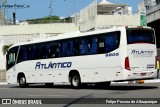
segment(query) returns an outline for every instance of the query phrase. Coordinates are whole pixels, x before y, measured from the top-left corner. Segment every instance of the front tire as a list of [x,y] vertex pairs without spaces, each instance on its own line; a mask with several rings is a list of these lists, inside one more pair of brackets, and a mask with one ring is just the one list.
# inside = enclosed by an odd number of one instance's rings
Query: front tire
[[22,88],[24,88],[28,86],[27,82],[26,84],[26,80],[25,76],[21,76],[19,79],[19,86]]
[[74,74],[73,76],[72,74],[71,80],[71,84],[72,88],[77,89],[79,89],[81,85],[81,83],[80,76],[78,74]]

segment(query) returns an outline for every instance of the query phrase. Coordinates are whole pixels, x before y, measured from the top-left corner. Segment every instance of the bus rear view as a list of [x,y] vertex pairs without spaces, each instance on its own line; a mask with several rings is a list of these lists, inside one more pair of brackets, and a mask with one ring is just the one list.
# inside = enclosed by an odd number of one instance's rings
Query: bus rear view
[[138,27],[136,28],[126,28],[126,36],[127,41],[126,50],[127,50],[126,54],[127,54],[124,59],[124,67],[123,78],[129,80],[146,79],[152,79],[156,77],[157,71],[156,67],[157,65],[157,57],[156,44],[155,40],[156,41],[154,33],[154,30],[150,28],[146,27],[147,28]]

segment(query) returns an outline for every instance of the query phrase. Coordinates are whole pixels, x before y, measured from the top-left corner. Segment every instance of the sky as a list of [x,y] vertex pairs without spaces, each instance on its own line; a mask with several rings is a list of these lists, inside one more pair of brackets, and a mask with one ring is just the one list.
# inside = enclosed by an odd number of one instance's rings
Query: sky
[[[9,5],[14,5],[16,1],[16,4],[19,5],[24,5],[25,3],[25,6],[29,5],[29,7],[25,8],[17,8],[16,11],[16,18],[17,20],[21,20],[32,19],[45,17],[50,15],[50,9],[51,11],[50,7],[49,9],[50,1],[53,1],[51,6],[53,10],[51,14],[52,15],[60,16],[63,17],[67,17],[72,15],[74,11],[77,12],[78,12],[83,8],[95,0],[7,0]],[[142,1],[143,0],[108,0],[109,2],[116,3],[120,3],[127,4],[133,8],[133,11],[137,11],[138,9],[138,3]],[[8,11],[8,20],[11,19],[12,21],[12,15],[15,10],[13,9],[15,8],[10,8],[6,11]],[[75,10],[74,8],[75,5]]]

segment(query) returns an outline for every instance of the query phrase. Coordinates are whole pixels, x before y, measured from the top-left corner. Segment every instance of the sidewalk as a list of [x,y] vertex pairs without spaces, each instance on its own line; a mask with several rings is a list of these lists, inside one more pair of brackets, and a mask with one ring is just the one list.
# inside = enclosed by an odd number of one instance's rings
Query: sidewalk
[[[144,80],[144,83],[160,83],[160,79],[154,79],[152,80]],[[126,82],[111,82],[114,83],[127,83],[128,85],[128,81],[124,81]],[[138,83],[135,83],[135,80],[133,84],[136,84]]]
[[0,85],[4,85],[7,84],[6,80],[0,80]]

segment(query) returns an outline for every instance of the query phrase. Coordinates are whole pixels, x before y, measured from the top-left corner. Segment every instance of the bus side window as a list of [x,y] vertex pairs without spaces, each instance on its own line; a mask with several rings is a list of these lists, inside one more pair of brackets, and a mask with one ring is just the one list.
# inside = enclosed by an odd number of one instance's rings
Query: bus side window
[[17,62],[22,62],[23,60],[23,50],[21,46],[19,53]]
[[49,44],[48,57],[49,58],[53,58],[60,57],[60,44],[57,42],[58,43],[54,42],[56,43],[52,42],[54,43],[50,42]]
[[104,39],[103,35],[99,35],[100,37],[98,39],[98,54],[106,53],[105,52],[105,46]]
[[42,48],[40,44],[36,44],[36,53],[37,59],[41,59],[41,55],[42,57],[41,52]]
[[93,38],[91,42],[90,50],[90,54],[97,54],[97,47],[98,49],[97,44],[98,46],[97,42],[97,38]]
[[80,55],[84,55],[88,54],[88,45],[86,40],[85,39],[81,39],[80,51]]
[[34,46],[33,44],[32,51],[32,59],[40,59],[41,57],[41,52],[40,54],[41,51],[40,44],[35,44]]
[[49,42],[46,46],[46,58],[49,58],[50,49],[50,45]]
[[20,49],[18,58],[17,62],[21,62],[27,60],[28,60],[28,55],[27,48],[25,46],[21,46]]
[[35,52],[36,48],[34,44],[31,51],[32,52],[32,56],[31,54],[33,60],[37,58],[34,56],[36,56]]
[[98,52],[99,54],[103,53],[107,53],[112,51],[118,48],[120,40],[120,32],[116,31],[118,32],[114,32],[98,35],[100,36],[98,40],[99,44]]
[[40,50],[41,55],[40,53],[41,56],[39,57],[43,59],[46,58],[46,45],[45,44],[41,44],[40,49]]
[[79,48],[80,50],[79,41],[78,40],[74,40],[74,45],[73,52],[73,56],[75,56],[79,55]]
[[117,35],[117,32],[112,32],[114,33],[108,33],[105,37],[105,52],[110,52],[116,49],[116,47],[117,49],[119,44],[118,40],[119,42],[118,36],[120,35]]
[[74,55],[73,51],[74,47],[74,42],[73,41],[69,41],[68,46],[68,56],[73,56]]
[[28,50],[26,49],[24,49],[23,58],[24,62],[26,60],[28,60]]
[[32,47],[31,46],[27,46],[27,51],[28,49],[27,53],[28,51],[28,59],[26,60],[32,60]]
[[35,51],[34,55],[35,54],[34,58],[36,59],[39,59],[40,53],[39,49],[40,51],[40,49],[38,45],[36,44]]
[[68,48],[67,44],[68,46],[67,42],[63,41],[65,42],[62,42],[62,54],[61,52],[62,57],[66,57],[68,52],[67,53]]
[[55,49],[54,54],[56,58],[59,57],[60,57],[60,49],[59,45],[55,47]]

